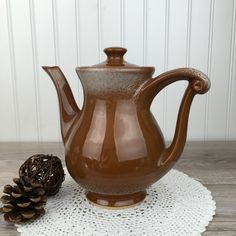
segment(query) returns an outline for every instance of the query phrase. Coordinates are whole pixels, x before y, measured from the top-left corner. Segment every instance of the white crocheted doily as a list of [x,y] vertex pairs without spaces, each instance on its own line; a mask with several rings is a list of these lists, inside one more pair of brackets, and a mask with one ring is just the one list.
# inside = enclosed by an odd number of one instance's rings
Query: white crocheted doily
[[215,213],[215,202],[212,198],[211,193],[199,182],[176,170],[171,170],[168,174],[148,189],[148,195],[145,199],[142,204],[131,208],[116,210],[112,210],[99,208],[88,202],[85,197],[84,191],[70,176],[66,170],[66,178],[61,189],[57,195],[48,199],[45,215],[33,222],[20,225],[16,225],[22,236],[60,236],[64,235],[77,236],[79,235],[84,236],[141,236],[145,235],[148,236],[172,236],[177,235],[182,236],[195,235],[199,235],[203,232]]

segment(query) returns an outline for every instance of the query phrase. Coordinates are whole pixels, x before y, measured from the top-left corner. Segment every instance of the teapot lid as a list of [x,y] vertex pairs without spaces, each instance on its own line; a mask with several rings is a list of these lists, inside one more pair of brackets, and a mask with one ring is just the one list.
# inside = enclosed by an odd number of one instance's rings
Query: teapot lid
[[118,47],[110,47],[104,49],[104,53],[107,55],[107,59],[103,62],[92,66],[79,67],[75,68],[80,71],[89,70],[93,71],[96,70],[100,71],[100,70],[104,71],[105,70],[109,70],[115,71],[113,70],[126,71],[134,71],[146,73],[151,72],[153,73],[155,68],[153,67],[144,67],[129,63],[128,62],[124,60],[124,55],[127,51],[127,49],[126,48]]

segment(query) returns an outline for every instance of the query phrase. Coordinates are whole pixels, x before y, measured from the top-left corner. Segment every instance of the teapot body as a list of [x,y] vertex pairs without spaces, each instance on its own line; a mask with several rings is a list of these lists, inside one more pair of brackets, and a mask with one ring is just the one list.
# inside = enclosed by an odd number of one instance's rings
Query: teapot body
[[161,131],[150,110],[142,104],[138,104],[131,99],[122,99],[114,95],[106,99],[102,99],[93,95],[87,95],[84,107],[80,117],[75,123],[71,134],[66,144],[66,165],[72,177],[83,187],[88,191],[97,194],[104,198],[105,195],[127,195],[140,192],[144,192],[146,188],[156,181],[163,175],[167,168],[158,168],[157,163],[165,147],[164,140]]
[[[181,155],[186,141],[189,112],[193,98],[197,94],[204,94],[210,89],[210,82],[208,77],[200,71],[190,68],[181,68],[166,72],[152,79],[154,67],[140,67],[126,62],[122,58],[127,49],[121,48],[108,48],[104,50],[108,57],[106,62],[90,67],[77,67],[76,71],[81,81],[84,92],[84,103],[83,108],[79,109],[75,101],[68,83],[60,68],[56,66],[43,68],[50,76],[56,88],[59,102],[62,139],[65,147],[66,163],[69,172],[76,182],[86,190],[87,199],[96,204],[107,207],[126,207],[140,202],[146,197],[146,189],[164,175],[174,165]],[[151,104],[155,96],[166,86],[180,80],[188,80],[188,85],[183,96],[177,118],[175,133],[170,146],[166,147],[162,133],[150,109]]]

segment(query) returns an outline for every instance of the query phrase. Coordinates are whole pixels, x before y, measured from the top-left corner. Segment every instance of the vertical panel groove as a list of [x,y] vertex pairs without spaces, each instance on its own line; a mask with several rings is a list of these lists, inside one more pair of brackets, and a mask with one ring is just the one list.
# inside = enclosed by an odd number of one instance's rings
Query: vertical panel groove
[[[214,12],[215,0],[211,0],[210,5],[210,14],[209,31],[208,50],[207,67],[207,74],[211,79],[211,75],[212,57],[212,47],[213,35],[214,17]],[[209,106],[210,90],[206,95],[205,113],[204,131],[204,140],[205,142],[208,138],[208,131],[209,113]]]
[[39,78],[39,74],[38,65],[39,67],[38,58],[37,46],[36,33],[35,15],[34,8],[34,0],[29,0],[30,19],[31,33],[32,50],[33,58],[33,67],[35,91],[36,107],[37,130],[38,136],[38,141],[42,141],[41,129],[41,125],[40,120],[41,120],[39,98],[39,84],[38,80]]
[[60,65],[59,48],[59,44],[58,29],[58,24],[57,7],[57,2],[56,0],[52,0],[52,7],[53,13],[52,11],[53,17],[53,28],[54,44],[55,61],[56,66],[57,65]]
[[11,70],[11,75],[13,90],[14,109],[15,119],[16,135],[16,139],[17,141],[21,141],[20,119],[19,114],[18,94],[17,89],[16,66],[15,53],[13,39],[14,36],[13,35],[12,22],[11,5],[9,0],[6,0],[7,18],[8,29],[9,45],[10,56]]
[[120,38],[120,42],[122,47],[124,47],[124,0],[120,0],[120,34],[121,32]]
[[[80,46],[81,47],[80,33],[80,29],[79,12],[79,0],[75,0],[75,22],[76,30],[75,28],[76,32],[75,31],[76,39],[76,61],[78,67],[81,63],[81,50]],[[82,97],[78,96],[78,103],[80,102],[81,98]],[[78,81],[78,90],[80,89],[79,85],[80,85],[79,79]]]
[[77,65],[81,64],[81,55],[80,50],[81,52],[80,47],[80,29],[79,12],[79,0],[75,0],[75,17],[76,33],[76,55]]
[[102,22],[101,9],[101,0],[97,0],[97,11],[98,23],[97,28],[98,26],[98,59],[100,63],[101,61],[102,57],[101,59],[102,45],[102,32],[101,28],[102,24],[101,26]]
[[191,37],[191,27],[192,11],[192,0],[188,0],[188,7],[187,24],[187,30],[186,47],[186,66],[189,67],[190,63],[190,53]]
[[[60,64],[59,49],[59,45],[58,28],[58,24],[57,7],[57,2],[56,0],[52,0],[52,14],[53,26],[53,30],[54,48],[54,56],[55,64],[59,66]],[[60,141],[60,123],[59,118],[60,120],[59,112],[59,108],[58,110],[58,141]]]
[[234,73],[234,67],[236,63],[235,60],[235,30],[236,12],[236,1],[234,0],[233,2],[233,6],[232,23],[231,39],[230,54],[230,59],[229,72],[229,76],[228,93],[227,106],[226,125],[226,133],[225,138],[228,139],[229,139],[230,133],[230,126],[231,118],[230,120],[231,114],[232,98],[232,94],[233,78],[235,78]]
[[147,0],[143,0],[143,64],[146,65],[147,59]]
[[[170,0],[166,0],[165,9],[165,37],[164,54],[164,71],[166,71],[168,70],[169,56],[169,21],[170,13],[169,15],[170,7]],[[167,92],[168,91],[164,90],[163,97],[163,125],[164,133],[166,133],[167,129],[166,125],[167,107]]]

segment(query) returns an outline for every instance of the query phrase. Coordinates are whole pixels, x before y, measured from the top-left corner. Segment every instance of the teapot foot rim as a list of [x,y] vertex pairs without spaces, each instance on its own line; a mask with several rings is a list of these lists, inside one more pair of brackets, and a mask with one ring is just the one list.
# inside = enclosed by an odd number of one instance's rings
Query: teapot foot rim
[[136,206],[142,203],[145,198],[147,194],[147,192],[145,191],[141,191],[132,194],[126,195],[104,195],[92,192],[87,192],[86,195],[87,200],[92,204],[98,207],[108,209],[115,209],[113,210],[128,208]]

